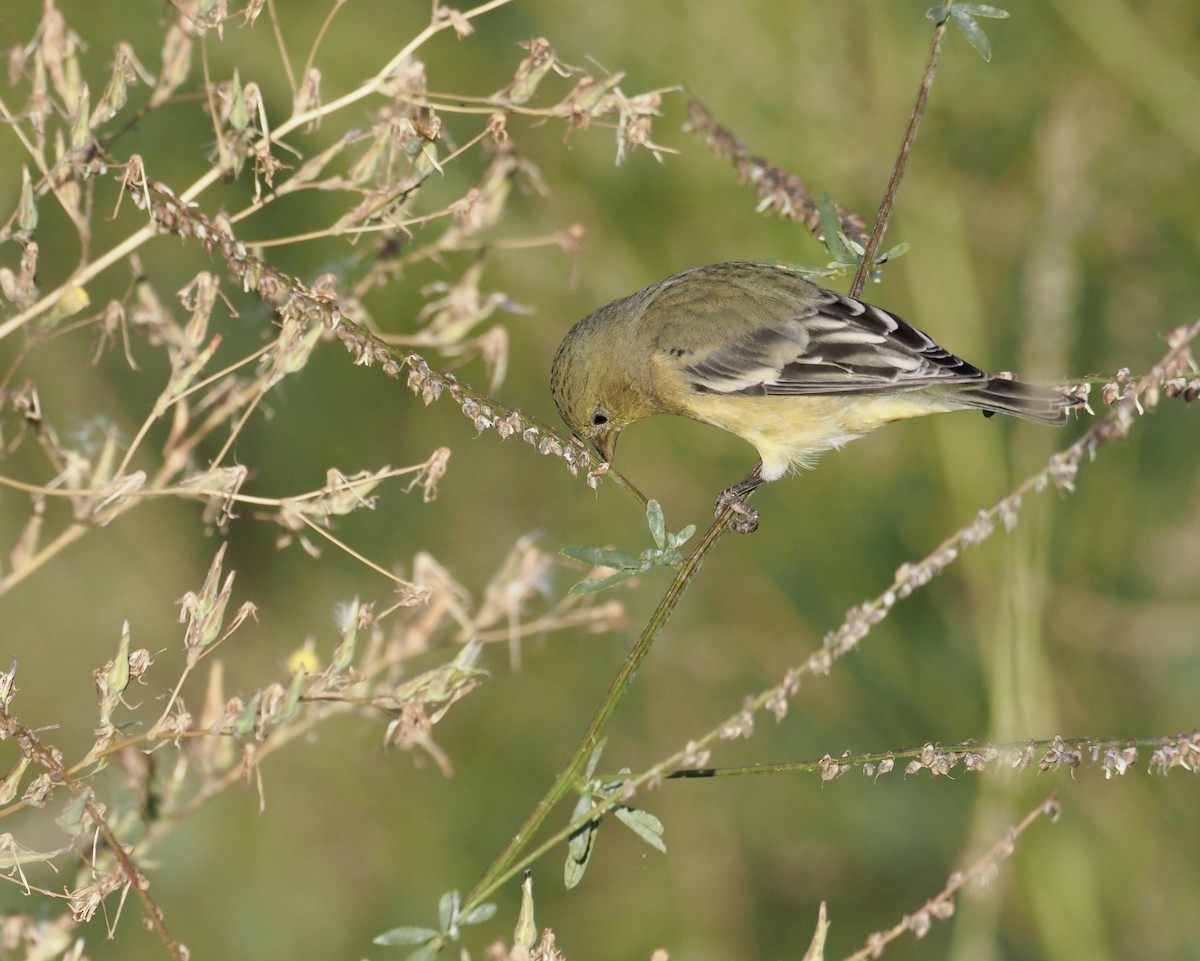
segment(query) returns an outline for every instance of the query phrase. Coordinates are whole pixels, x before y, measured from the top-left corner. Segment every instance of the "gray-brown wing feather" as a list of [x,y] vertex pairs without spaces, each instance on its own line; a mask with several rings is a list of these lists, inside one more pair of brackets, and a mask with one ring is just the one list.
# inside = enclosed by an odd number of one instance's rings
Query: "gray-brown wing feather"
[[928,336],[897,317],[875,307],[829,292],[827,297],[789,318],[756,328],[735,343],[721,345],[681,368],[693,389],[701,392],[752,395],[868,394],[915,390],[930,386],[990,380],[988,374],[943,349]]

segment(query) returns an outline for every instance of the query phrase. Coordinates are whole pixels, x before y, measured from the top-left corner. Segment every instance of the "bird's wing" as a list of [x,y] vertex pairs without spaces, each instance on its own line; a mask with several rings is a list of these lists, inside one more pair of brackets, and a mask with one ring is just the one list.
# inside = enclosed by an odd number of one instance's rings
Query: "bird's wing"
[[943,349],[927,335],[887,311],[823,290],[823,296],[813,299],[794,315],[758,325],[742,325],[743,334],[734,340],[675,352],[675,360],[692,390],[707,393],[757,395],[868,394],[915,390],[930,386],[986,380],[991,376]]

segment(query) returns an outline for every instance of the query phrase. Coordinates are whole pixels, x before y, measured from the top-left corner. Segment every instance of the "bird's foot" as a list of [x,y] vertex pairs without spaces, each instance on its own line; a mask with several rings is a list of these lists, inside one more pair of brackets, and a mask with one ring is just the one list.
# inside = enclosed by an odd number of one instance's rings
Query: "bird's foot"
[[735,512],[735,516],[729,521],[728,529],[734,532],[744,534],[751,533],[757,529],[759,524],[759,512],[749,506],[743,498],[746,492],[741,489],[741,485],[736,485],[721,492],[717,499],[714,512],[715,516],[719,516],[729,507]]

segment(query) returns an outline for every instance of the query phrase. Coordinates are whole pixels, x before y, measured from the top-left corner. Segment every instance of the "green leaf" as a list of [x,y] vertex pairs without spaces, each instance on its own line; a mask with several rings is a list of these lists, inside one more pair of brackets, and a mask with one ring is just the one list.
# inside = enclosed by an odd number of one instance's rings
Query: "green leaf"
[[641,568],[641,561],[633,555],[622,551],[604,548],[580,546],[572,546],[561,549],[560,554],[569,558],[594,566],[603,566],[615,568]]
[[929,9],[926,13],[927,18],[937,25],[943,24],[949,15],[950,9],[947,5],[939,5]]
[[[564,866],[564,886],[567,890],[571,890],[580,883],[586,870],[587,862],[587,857],[582,861],[576,860],[573,856],[569,855]],[[590,849],[588,855],[590,858]]]
[[875,261],[876,265],[881,265],[898,258],[908,251],[910,245],[907,243],[901,243],[894,246],[888,250],[876,256]]
[[831,262],[823,267],[812,265],[807,265],[800,271],[807,279],[837,277],[840,277],[850,273],[849,265]]
[[662,838],[664,827],[661,821],[656,817],[648,812],[622,805],[613,808],[615,816],[641,838],[644,842],[662,853],[666,853],[665,843]]
[[652,537],[656,546],[661,550],[665,547],[666,537],[665,519],[660,503],[652,499],[648,501],[646,510],[648,523]]
[[290,683],[277,715],[278,721],[282,723],[290,720],[298,714],[301,696],[306,684],[307,672],[302,664]]
[[460,895],[458,891],[454,890],[445,893],[439,900],[438,912],[439,918],[439,924],[442,931],[448,931],[456,924],[460,900]]
[[849,256],[841,237],[841,221],[834,202],[828,193],[823,193],[818,202],[818,208],[825,247],[836,260],[844,262]]
[[569,592],[577,595],[599,592],[654,566],[666,566],[677,567],[684,562],[676,548],[695,534],[695,525],[689,525],[677,534],[667,532],[664,514],[660,504],[654,500],[649,500],[646,509],[648,525],[655,547],[647,548],[637,557],[627,552],[613,549],[582,546],[570,546],[559,551],[562,555],[593,566],[616,568],[615,574],[602,578],[590,578],[575,584]]
[[669,548],[676,548],[687,542],[696,533],[696,525],[690,524],[677,533],[669,535],[667,539],[667,544]]
[[405,961],[432,961],[439,953],[441,948],[441,944],[435,941],[425,945],[408,955]]
[[641,568],[636,569],[626,569],[608,577],[600,579],[586,579],[576,584],[570,589],[569,594],[585,594],[598,592],[630,578],[641,572]]
[[970,14],[966,12],[965,7],[951,7],[950,13],[963,34],[986,62],[991,60],[991,50],[990,41],[982,28]]
[[235,737],[244,737],[252,733],[256,729],[262,698],[262,691],[257,691],[240,713],[233,721],[231,727],[232,732]]
[[995,19],[1006,19],[1010,16],[1009,12],[1005,9],[985,4],[957,4],[952,11],[962,11],[971,16]]
[[[596,822],[588,821],[583,824],[573,833],[568,837],[568,851],[572,858],[578,861],[586,859],[589,853]],[[589,795],[585,793],[577,802],[572,814],[571,821],[573,822],[587,815],[592,810],[592,803]]]
[[805,276],[824,276],[827,271],[827,267],[814,264],[808,262],[793,261],[788,264],[793,269]]
[[405,926],[395,928],[373,938],[373,944],[382,945],[421,944],[431,941],[440,933],[436,930],[424,927],[414,926]]
[[588,759],[585,767],[584,778],[586,781],[590,781],[598,767],[599,761],[607,743],[607,738],[600,738]]
[[[568,840],[568,854],[564,867],[564,885],[569,890],[573,888],[582,880],[594,848],[600,821],[592,820],[582,825]],[[592,808],[590,792],[585,791],[574,809],[571,820],[574,821],[586,815]],[[598,757],[598,748],[593,757]]]
[[495,903],[483,903],[463,914],[458,919],[458,923],[462,926],[477,924],[487,921],[495,914],[497,907]]
[[83,819],[88,805],[94,798],[93,792],[89,789],[85,789],[66,803],[58,821],[71,837],[77,836],[83,830]]

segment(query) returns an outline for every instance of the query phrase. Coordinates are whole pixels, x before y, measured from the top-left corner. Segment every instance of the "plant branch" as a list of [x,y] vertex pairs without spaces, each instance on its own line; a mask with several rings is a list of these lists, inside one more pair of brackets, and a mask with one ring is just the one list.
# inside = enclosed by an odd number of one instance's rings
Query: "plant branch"
[[97,832],[104,841],[104,846],[117,861],[127,886],[133,889],[143,908],[146,925],[159,937],[170,956],[177,961],[182,961],[189,956],[186,947],[173,939],[167,930],[161,909],[148,893],[149,882],[134,865],[126,845],[119,839],[104,818],[102,809],[95,801],[90,789],[81,784],[62,764],[58,752],[45,746],[34,731],[19,722],[0,706],[0,724],[7,735],[18,738],[24,750],[81,801]]
[[881,246],[925,109],[935,76],[945,38],[948,18],[935,26],[929,52],[915,104],[909,119],[905,134],[879,209],[849,292],[852,297],[860,296],[873,265],[876,254]]
[[[716,518],[694,550],[689,554],[651,616],[634,647],[622,665],[572,756],[546,793],[506,847],[485,871],[463,900],[463,911],[469,910],[482,902],[503,883],[521,871],[531,858],[514,863],[553,810],[576,785],[579,775],[599,743],[616,706],[631,684],[637,671],[703,562],[734,518],[734,508],[726,507]],[[538,854],[565,835],[561,832],[537,849]]]
[[1045,816],[1056,821],[1060,808],[1057,793],[1051,792],[1046,798],[1000,838],[985,855],[967,868],[953,873],[942,891],[922,905],[918,911],[906,916],[892,928],[869,935],[863,948],[846,957],[843,961],[866,961],[880,957],[884,947],[907,932],[911,932],[920,939],[928,932],[934,920],[945,920],[954,914],[954,895],[968,883],[982,879],[995,870],[999,862],[1014,855],[1016,840],[1039,818]]
[[[828,754],[819,759],[706,768],[681,768],[664,776],[667,781],[742,776],[773,773],[820,773],[823,780],[831,780],[858,766],[867,777],[881,777],[894,772],[899,761],[909,761],[901,769],[905,775],[914,775],[925,769],[935,776],[946,776],[957,767],[969,772],[1006,769],[1022,771],[1034,766],[1041,773],[1064,766],[1074,771],[1089,759],[1103,768],[1106,778],[1125,773],[1138,759],[1139,749],[1153,749],[1149,769],[1165,771],[1176,766],[1191,770],[1200,764],[1200,729],[1189,734],[1135,738],[1093,737],[1032,739],[1023,743],[985,744],[969,741],[951,745],[927,743],[918,747],[833,756]],[[598,780],[612,780],[611,776],[597,775]]]
[[[59,302],[70,288],[82,287],[111,266],[123,260],[158,233],[152,226],[143,226],[100,257],[82,266],[60,285],[0,326],[0,340],[47,312]],[[435,35],[453,26],[453,19],[432,22],[413,39],[371,78],[340,98],[292,116],[272,132],[271,139],[278,141],[291,132],[382,90],[397,68],[420,47]],[[179,199],[185,206],[227,173],[219,165],[215,165],[179,194]],[[508,4],[513,0],[489,0],[471,9],[457,13],[462,20],[468,21]],[[250,150],[266,149],[266,136]]]

